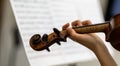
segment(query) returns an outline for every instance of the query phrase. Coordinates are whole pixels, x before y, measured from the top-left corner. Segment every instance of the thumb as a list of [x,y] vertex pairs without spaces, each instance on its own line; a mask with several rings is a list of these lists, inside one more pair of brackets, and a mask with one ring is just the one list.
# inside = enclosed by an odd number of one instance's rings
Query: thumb
[[82,40],[82,37],[85,37],[81,34],[76,33],[74,29],[70,28],[65,29],[67,30],[68,36],[70,38],[75,41],[80,42],[78,41]]
[[78,34],[71,28],[68,28],[66,29],[68,34],[69,34],[69,37],[74,37]]

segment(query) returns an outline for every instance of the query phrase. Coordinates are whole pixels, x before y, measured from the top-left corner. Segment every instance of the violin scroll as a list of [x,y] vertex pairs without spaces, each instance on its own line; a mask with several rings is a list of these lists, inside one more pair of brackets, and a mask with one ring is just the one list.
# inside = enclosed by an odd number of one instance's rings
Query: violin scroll
[[46,34],[45,33],[42,37],[38,34],[33,35],[30,40],[30,45],[34,50],[39,51],[46,49],[49,53],[50,49],[49,48],[52,44],[57,43],[59,45],[61,45],[60,41],[66,42],[66,38],[67,36],[66,31],[60,31],[56,28],[53,28],[53,30],[54,32],[48,35]]

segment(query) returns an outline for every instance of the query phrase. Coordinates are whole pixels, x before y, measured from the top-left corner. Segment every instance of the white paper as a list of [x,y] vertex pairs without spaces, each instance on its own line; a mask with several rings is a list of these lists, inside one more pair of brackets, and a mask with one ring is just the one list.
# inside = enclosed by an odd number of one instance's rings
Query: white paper
[[52,45],[50,48],[51,52],[47,52],[46,50],[42,51],[36,51],[31,48],[29,44],[30,37],[34,35],[34,34],[38,34],[42,35],[46,33],[49,34],[54,31],[51,29],[55,27],[61,30],[61,28],[64,24],[68,22],[70,23],[75,20],[79,19],[82,20],[89,19],[93,21],[94,23],[98,23],[103,22],[103,18],[101,14],[100,8],[97,0],[91,0],[93,1],[85,0],[10,0],[16,20],[17,24],[19,28],[22,39],[24,46],[29,62],[31,66],[41,66],[54,65],[72,63],[70,62],[74,63],[80,61],[82,61],[91,60],[95,58],[94,54],[89,50],[81,45],[78,44],[74,42],[69,39],[68,40],[66,43],[62,43],[62,45],[60,46],[56,44]]

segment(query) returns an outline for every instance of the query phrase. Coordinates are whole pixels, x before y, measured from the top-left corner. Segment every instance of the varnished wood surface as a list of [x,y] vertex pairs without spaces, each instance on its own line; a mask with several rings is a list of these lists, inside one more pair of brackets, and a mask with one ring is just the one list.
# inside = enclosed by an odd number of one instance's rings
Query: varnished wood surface
[[[106,23],[96,24],[92,25],[84,26],[73,27],[73,28],[76,32],[81,34],[92,33],[101,32],[105,33],[106,37],[106,40],[109,41],[114,48],[120,51],[120,14],[117,15],[113,17],[114,18],[110,20],[112,21]],[[56,31],[48,35],[49,36],[43,39],[42,40],[40,36],[38,40],[38,37],[36,40],[36,36],[37,37],[40,35],[35,35],[31,37],[30,42],[30,46],[35,50],[40,51],[46,49],[49,51],[49,47],[55,43],[58,43],[59,45],[60,41],[66,42],[66,38],[68,35],[67,31],[65,30],[61,31],[55,30]],[[34,41],[36,41],[37,39],[37,43],[34,43]],[[47,41],[42,41],[45,39]]]

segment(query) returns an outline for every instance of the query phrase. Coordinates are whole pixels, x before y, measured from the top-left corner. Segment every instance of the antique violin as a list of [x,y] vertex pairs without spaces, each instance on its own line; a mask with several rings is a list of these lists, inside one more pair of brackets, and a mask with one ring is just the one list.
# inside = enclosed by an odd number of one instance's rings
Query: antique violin
[[[73,28],[76,32],[81,34],[92,33],[101,32],[105,33],[106,39],[106,41],[110,42],[112,46],[116,49],[120,51],[120,14],[116,14],[118,15],[113,16],[111,20],[109,22],[98,24],[83,26],[73,27]],[[35,50],[38,51],[40,51],[46,49],[48,51],[50,51],[49,47],[55,43],[57,43],[59,46],[61,41],[63,42],[67,42],[66,41],[68,34],[66,30],[59,31],[57,28],[53,28],[53,30],[54,32],[48,35],[46,34],[45,33],[42,37],[38,34],[36,34],[31,37],[29,42],[31,47]]]

